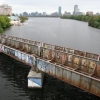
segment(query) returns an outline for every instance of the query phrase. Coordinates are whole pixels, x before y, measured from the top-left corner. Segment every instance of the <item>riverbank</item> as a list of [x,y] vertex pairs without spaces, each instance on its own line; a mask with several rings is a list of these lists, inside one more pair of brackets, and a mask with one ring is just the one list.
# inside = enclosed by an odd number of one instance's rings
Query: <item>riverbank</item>
[[88,25],[92,27],[100,29],[100,16],[95,16],[81,15],[77,16],[73,15],[69,16],[63,16],[60,18],[65,19],[72,19],[81,21],[88,22]]
[[4,16],[0,15],[0,33],[3,33],[3,31],[13,25],[16,26],[24,25],[23,24],[27,19],[28,21],[28,18],[24,16],[20,16],[19,18],[21,19],[17,20],[11,20],[8,16]]
[[4,32],[3,31],[11,26],[10,23],[10,19],[6,16],[4,16],[0,15],[0,33]]

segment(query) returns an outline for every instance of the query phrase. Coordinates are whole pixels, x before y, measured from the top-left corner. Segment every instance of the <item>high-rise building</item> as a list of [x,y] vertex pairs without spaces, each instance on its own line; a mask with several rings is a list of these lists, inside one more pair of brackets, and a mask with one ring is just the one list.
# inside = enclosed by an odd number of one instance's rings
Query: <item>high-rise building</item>
[[74,8],[74,12],[78,12],[78,5],[75,5]]
[[77,4],[76,6],[75,4],[74,8],[73,15],[84,15],[84,12],[80,12]]
[[61,7],[59,5],[58,10],[58,14],[61,15],[62,14],[61,11]]
[[2,4],[4,5],[0,5],[0,15],[12,15],[12,7],[10,6],[7,5],[9,4]]
[[77,15],[77,12],[79,12],[78,5],[75,5],[74,8],[73,15]]

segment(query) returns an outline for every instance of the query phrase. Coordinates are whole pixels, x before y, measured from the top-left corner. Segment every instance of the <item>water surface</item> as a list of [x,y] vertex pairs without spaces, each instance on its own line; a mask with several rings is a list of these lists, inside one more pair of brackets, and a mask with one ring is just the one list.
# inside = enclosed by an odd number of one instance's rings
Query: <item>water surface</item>
[[29,20],[27,22],[28,24],[20,26],[15,26],[11,28],[4,32],[4,34],[20,37],[34,40],[51,44],[53,44],[67,47],[84,51],[93,53],[100,54],[100,29],[93,28],[89,26],[87,22],[83,22],[79,21],[66,19],[54,18],[29,18]]
[[[27,88],[27,76],[30,69],[30,67],[9,57],[3,54],[0,54],[0,100],[100,100],[100,98],[92,94],[75,87],[68,84],[50,76],[46,74],[45,75],[43,87],[41,90],[37,89],[32,89],[32,90]],[[35,40],[42,42],[59,45],[61,46],[65,46],[70,48],[77,49],[94,53],[100,54],[100,44],[99,40],[100,34],[100,30],[88,26],[88,23],[84,22],[77,21],[73,20],[69,20],[57,18],[29,18],[25,25],[19,26],[14,26],[8,29],[3,33],[5,34],[20,37]]]
[[9,57],[3,54],[0,54],[0,100],[100,100],[100,98],[91,94],[87,92],[74,87],[68,84],[50,76],[46,74],[45,75],[43,87],[42,89],[28,89],[27,86],[27,76],[30,69],[30,67]]

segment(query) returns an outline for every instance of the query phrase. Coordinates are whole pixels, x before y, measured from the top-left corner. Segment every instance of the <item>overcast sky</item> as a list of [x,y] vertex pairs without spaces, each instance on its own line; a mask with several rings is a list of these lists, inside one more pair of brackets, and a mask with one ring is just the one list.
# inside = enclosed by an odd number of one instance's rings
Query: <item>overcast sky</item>
[[12,12],[14,13],[18,13],[18,14],[23,12],[25,11],[30,13],[31,12],[35,12],[37,11],[43,13],[41,12],[46,12],[47,14],[51,14],[50,13],[58,11],[58,7],[61,6],[62,8],[62,13],[64,13],[64,11],[67,11],[72,13],[74,9],[74,5],[76,5],[77,4],[79,9],[81,12],[92,11],[95,13],[98,12],[100,12],[100,0],[0,0],[0,5],[5,4],[9,4],[7,5],[12,6]]

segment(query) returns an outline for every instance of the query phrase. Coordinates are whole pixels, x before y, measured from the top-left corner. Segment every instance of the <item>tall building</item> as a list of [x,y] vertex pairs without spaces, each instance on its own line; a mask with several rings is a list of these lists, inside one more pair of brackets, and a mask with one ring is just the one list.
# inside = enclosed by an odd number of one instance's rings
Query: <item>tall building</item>
[[84,15],[84,12],[80,12],[77,4],[76,6],[75,4],[74,8],[73,15]]
[[59,5],[58,10],[58,14],[61,15],[62,14],[61,11],[61,7]]
[[78,5],[75,5],[74,8],[73,15],[77,15],[77,12],[79,12]]
[[78,12],[78,5],[75,5],[74,8],[74,12]]
[[9,4],[2,4],[4,5],[0,5],[0,15],[12,15],[12,7],[10,6],[7,5]]

